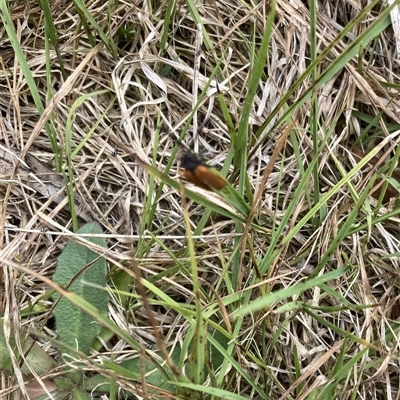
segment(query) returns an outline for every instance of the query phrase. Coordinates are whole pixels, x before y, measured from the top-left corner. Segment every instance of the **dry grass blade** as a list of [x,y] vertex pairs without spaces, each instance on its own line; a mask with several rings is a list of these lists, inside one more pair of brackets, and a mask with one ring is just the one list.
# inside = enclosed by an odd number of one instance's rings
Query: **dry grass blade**
[[[58,257],[68,240],[79,240],[84,247],[90,244],[73,234],[75,227],[93,219],[102,226],[109,250],[90,247],[109,262],[109,313],[96,319],[105,328],[89,357],[84,359],[86,380],[79,385],[84,392],[114,398],[119,389],[151,399],[216,398],[293,399],[361,399],[398,397],[399,277],[400,270],[399,209],[399,99],[398,2],[374,0],[365,5],[351,0],[316,2],[286,1],[232,2],[108,2],[100,1],[50,2],[41,9],[35,1],[15,2],[0,0],[1,17],[0,102],[0,254],[3,284],[1,302],[6,330],[3,349],[11,350],[11,329],[28,326],[43,331],[34,340],[53,360],[61,360],[51,321],[53,276]],[[217,194],[180,181],[179,162],[182,154],[177,137],[219,171],[229,184]],[[27,396],[30,383],[22,372],[22,361],[16,356],[6,367],[0,364],[3,396],[19,390]],[[64,373],[62,369],[37,377],[42,383]],[[60,292],[79,304],[77,297],[59,287]],[[95,313],[91,305],[81,302],[88,312]],[[99,389],[99,376],[108,383]]]

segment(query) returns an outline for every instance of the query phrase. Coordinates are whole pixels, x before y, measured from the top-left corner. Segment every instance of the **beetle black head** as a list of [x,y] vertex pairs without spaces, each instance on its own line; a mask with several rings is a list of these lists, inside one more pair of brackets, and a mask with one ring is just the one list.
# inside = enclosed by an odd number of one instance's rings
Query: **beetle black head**
[[188,170],[193,172],[197,167],[205,164],[198,157],[197,155],[191,152],[187,152],[181,159],[181,167]]

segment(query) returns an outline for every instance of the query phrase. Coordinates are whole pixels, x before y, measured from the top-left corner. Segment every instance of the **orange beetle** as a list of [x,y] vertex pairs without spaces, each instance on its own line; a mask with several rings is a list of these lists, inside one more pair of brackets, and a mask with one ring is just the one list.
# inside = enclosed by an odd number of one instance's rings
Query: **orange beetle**
[[197,157],[197,155],[191,152],[187,152],[181,159],[181,167],[183,170],[182,176],[188,181],[203,189],[210,190],[215,189],[220,190],[224,189],[227,184],[227,181],[214,173],[207,164]]

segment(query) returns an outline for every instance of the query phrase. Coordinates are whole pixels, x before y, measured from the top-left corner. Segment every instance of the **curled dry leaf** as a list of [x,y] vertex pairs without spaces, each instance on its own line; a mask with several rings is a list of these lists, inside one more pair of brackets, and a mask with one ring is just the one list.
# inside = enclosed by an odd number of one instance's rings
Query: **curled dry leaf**
[[308,276],[312,274],[314,272],[315,266],[309,263],[304,259],[303,259],[295,265],[295,269],[298,270],[300,270],[302,274]]
[[[40,194],[46,200],[53,198],[54,203],[59,204],[65,200],[66,196],[62,190],[65,186],[64,180],[60,174],[55,173],[52,169],[32,155],[28,153],[25,156],[25,162],[19,158],[17,154],[10,150],[3,147],[0,150],[0,170],[3,179],[9,179],[14,175],[14,182],[9,182],[17,185],[24,184],[28,188]],[[93,219],[87,209],[79,210],[79,215],[83,220],[88,221]],[[78,194],[76,194],[76,204],[84,206],[83,202]]]
[[[389,202],[391,198],[397,196],[398,192],[393,185],[389,184],[383,198],[383,203]],[[362,149],[356,148],[353,151],[353,155],[356,161],[358,162],[367,155]],[[381,159],[378,157],[373,157],[364,168],[362,172],[365,172],[365,168],[369,166],[371,167],[375,167]],[[383,186],[381,185],[378,190],[371,193],[372,196],[377,199],[379,198]],[[400,175],[397,173],[393,173],[392,178],[396,180],[400,184]]]

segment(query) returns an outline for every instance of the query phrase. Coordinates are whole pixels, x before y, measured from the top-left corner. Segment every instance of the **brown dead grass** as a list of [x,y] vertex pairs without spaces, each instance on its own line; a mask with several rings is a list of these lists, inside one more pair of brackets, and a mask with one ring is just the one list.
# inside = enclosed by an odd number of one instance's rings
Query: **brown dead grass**
[[[105,88],[107,92],[87,99],[78,109],[73,122],[73,147],[78,146],[91,128],[99,124],[73,160],[75,184],[82,208],[78,213],[81,223],[93,219],[103,226],[110,247],[109,258],[118,261],[131,259],[134,249],[144,275],[152,276],[163,271],[173,263],[165,248],[178,255],[184,248],[186,241],[181,194],[165,185],[149,230],[142,233],[143,210],[148,198],[148,175],[132,153],[178,180],[178,157],[167,167],[177,145],[175,139],[159,127],[179,134],[189,118],[199,93],[193,93],[196,27],[184,2],[176,4],[165,51],[160,50],[166,4],[120,2],[108,20],[106,3],[101,1],[86,3],[99,26],[109,26],[109,35],[119,47],[120,55],[116,60],[100,41],[92,48],[71,2],[53,2],[51,6],[59,37],[60,49],[69,80],[63,80],[55,53],[51,52],[52,61],[51,88],[46,83],[44,28],[43,16],[35,1],[9,7],[23,49],[44,102],[50,89],[58,101],[48,102],[47,115],[52,110],[60,148],[64,149],[66,120],[74,102],[82,96]],[[0,200],[0,260],[17,262],[51,279],[59,255],[70,235],[71,225],[67,202],[55,189],[47,195],[33,185],[29,169],[17,168],[17,157],[22,152],[38,159],[44,169],[36,175],[45,187],[54,179],[48,175],[54,168],[54,155],[14,53],[4,29],[0,27],[1,48],[0,79],[0,158],[8,162],[2,164]],[[351,254],[351,263],[359,265],[359,271],[351,275],[352,280],[332,283],[332,288],[354,304],[380,304],[375,308],[324,316],[335,325],[381,348],[382,364],[365,365],[378,356],[363,359],[347,382],[340,398],[347,399],[357,384],[359,399],[399,398],[399,390],[398,339],[385,343],[383,333],[393,317],[392,306],[398,303],[398,217],[355,234],[338,247],[330,264],[332,268],[344,265],[342,253]],[[321,191],[330,188],[342,177],[330,154],[338,155],[348,169],[353,165],[352,145],[367,126],[353,110],[373,117],[382,112],[382,117],[367,137],[369,149],[388,134],[387,126],[400,124],[398,87],[391,88],[383,83],[398,84],[398,61],[391,27],[364,51],[363,72],[358,71],[356,62],[350,62],[316,93],[322,125],[320,139],[326,130],[333,129],[328,151],[320,159]],[[270,4],[263,2],[256,7],[242,2],[205,2],[196,6],[206,29],[197,81],[202,91],[220,57],[224,80],[219,77],[219,88],[227,103],[235,128],[239,125],[250,73],[247,42],[253,40],[253,27],[257,28],[254,39],[259,42]],[[327,384],[326,377],[333,368],[343,339],[299,311],[282,332],[270,358],[273,380],[243,354],[245,367],[257,376],[271,399],[287,398],[300,383],[304,384],[301,399],[315,386]],[[267,79],[260,84],[251,114],[250,131],[255,133],[290,88],[309,65],[309,11],[301,1],[279,1],[275,28],[266,65]],[[275,285],[285,287],[302,278],[297,274],[285,277],[290,261],[300,252],[313,255],[309,264],[317,264],[349,214],[349,195],[343,190],[329,200],[327,219],[314,231],[303,229],[286,248]],[[197,123],[191,124],[185,139],[189,146],[205,153],[212,165],[223,165],[231,141],[228,129],[217,100],[214,80],[197,112]],[[201,261],[202,278],[207,292],[218,284],[224,265],[231,257],[235,226],[233,222],[216,217],[203,231],[196,252]],[[20,318],[17,314],[49,290],[40,281],[3,265],[2,309],[13,323],[37,327],[48,317]],[[298,164],[289,141],[269,178],[259,208],[280,221],[300,179]],[[360,10],[359,2],[341,0],[320,3],[318,12],[318,47],[322,51]],[[281,114],[279,110],[252,150],[248,171],[251,188],[258,188],[268,161],[278,143],[283,130],[269,131]],[[303,160],[310,160],[313,153],[310,131],[310,101],[296,113],[296,132]],[[178,273],[159,283],[173,297],[184,303],[192,301],[190,281]],[[183,336],[187,327],[183,319],[167,310],[160,310],[157,318],[165,327],[165,340],[173,342]],[[155,341],[143,309],[138,309],[129,328],[143,344]],[[244,325],[240,340],[254,343],[246,350],[256,353],[261,341],[261,319]],[[253,232],[251,238],[255,257],[262,257],[269,244],[264,237]],[[302,299],[316,305],[337,305],[334,298],[321,298],[317,288]],[[349,34],[334,49],[319,68],[324,69],[353,38]],[[144,251],[137,250],[141,231],[144,238],[156,235],[159,242]],[[271,314],[268,338],[276,333],[284,317]],[[310,208],[304,195],[299,200],[293,224]],[[3,393],[16,388],[17,380],[2,372]],[[190,208],[191,222],[195,228],[203,213],[203,208],[194,204]],[[294,346],[301,360],[302,379],[297,379],[293,363]],[[307,77],[289,100],[294,104],[311,82]],[[124,344],[119,342],[110,351],[116,360],[123,358]],[[114,301],[111,306],[119,323],[125,320],[124,311]],[[353,34],[357,35],[380,14],[377,8],[366,24],[358,26]],[[232,390],[246,396],[246,383],[238,380]],[[133,27],[133,35],[126,42],[119,29]],[[360,173],[352,182],[361,191],[362,177]],[[278,184],[281,195],[279,206],[274,202]],[[56,349],[47,343],[49,354],[53,355]],[[251,262],[243,270],[251,274]],[[251,278],[245,276],[243,282],[244,288]],[[41,305],[50,306],[50,301],[40,301]],[[206,119],[206,123],[200,133],[198,128]],[[223,296],[227,291],[222,287],[219,294]],[[14,156],[5,156],[5,148]],[[360,349],[354,344],[354,355]]]

